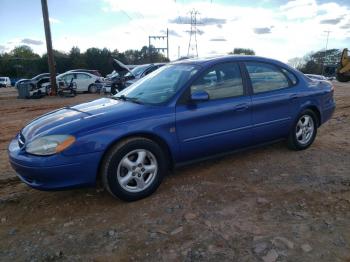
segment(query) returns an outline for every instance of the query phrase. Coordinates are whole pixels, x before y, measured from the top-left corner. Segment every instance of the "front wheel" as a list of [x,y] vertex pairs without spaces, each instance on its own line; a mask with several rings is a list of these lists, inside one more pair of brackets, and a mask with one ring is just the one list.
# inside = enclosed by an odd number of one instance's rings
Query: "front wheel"
[[102,182],[105,188],[114,196],[126,201],[133,201],[144,198],[152,194],[159,186],[167,170],[167,160],[163,151],[159,145],[148,139],[144,138],[131,138],[120,143],[111,148],[107,153],[102,164]]
[[317,134],[318,120],[315,114],[312,110],[307,109],[300,114],[297,120],[294,124],[290,132],[288,140],[288,148],[295,150],[303,150],[309,147],[313,142]]

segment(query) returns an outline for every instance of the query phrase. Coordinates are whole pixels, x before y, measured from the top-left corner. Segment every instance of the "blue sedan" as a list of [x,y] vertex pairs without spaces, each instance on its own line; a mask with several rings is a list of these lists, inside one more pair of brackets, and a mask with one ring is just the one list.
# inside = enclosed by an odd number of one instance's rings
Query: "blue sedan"
[[332,83],[324,81],[313,81],[294,69],[280,62],[270,59],[251,56],[225,56],[207,59],[187,60],[169,64],[164,66],[112,97],[99,99],[71,107],[65,107],[49,113],[35,119],[23,128],[11,142],[8,151],[11,164],[21,180],[33,188],[44,190],[55,190],[86,186],[94,186],[97,180],[101,180],[105,188],[114,196],[127,201],[131,201],[147,197],[156,190],[169,169],[181,164],[224,154],[246,148],[254,147],[281,140],[286,140],[289,147],[295,150],[307,149],[313,143],[318,128],[330,118],[335,108]]

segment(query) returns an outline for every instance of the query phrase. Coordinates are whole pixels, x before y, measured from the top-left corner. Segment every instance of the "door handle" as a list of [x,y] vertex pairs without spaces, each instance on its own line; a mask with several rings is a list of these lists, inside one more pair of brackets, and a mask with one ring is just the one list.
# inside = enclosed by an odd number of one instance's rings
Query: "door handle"
[[248,109],[248,104],[244,103],[245,104],[239,104],[235,106],[234,105],[234,110],[237,111],[243,111],[247,109]]

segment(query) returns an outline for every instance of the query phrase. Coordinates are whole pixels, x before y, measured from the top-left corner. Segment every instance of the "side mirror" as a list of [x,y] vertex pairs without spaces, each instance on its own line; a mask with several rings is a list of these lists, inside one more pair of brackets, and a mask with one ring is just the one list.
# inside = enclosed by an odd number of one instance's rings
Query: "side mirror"
[[191,101],[196,102],[206,101],[209,100],[209,94],[205,91],[196,91],[192,94],[191,95]]

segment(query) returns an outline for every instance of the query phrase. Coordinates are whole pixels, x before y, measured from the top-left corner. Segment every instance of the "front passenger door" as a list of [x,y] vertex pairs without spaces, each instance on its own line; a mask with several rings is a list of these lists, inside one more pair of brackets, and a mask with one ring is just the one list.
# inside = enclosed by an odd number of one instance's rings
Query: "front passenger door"
[[206,91],[209,95],[209,100],[201,102],[194,103],[190,101],[182,104],[178,104],[176,108],[176,127],[178,139],[180,143],[181,157],[181,161],[221,153],[248,145],[251,139],[251,99],[244,87],[241,75],[240,67],[238,63],[226,62],[214,66],[204,72],[192,85],[188,93],[193,93],[197,91]]

